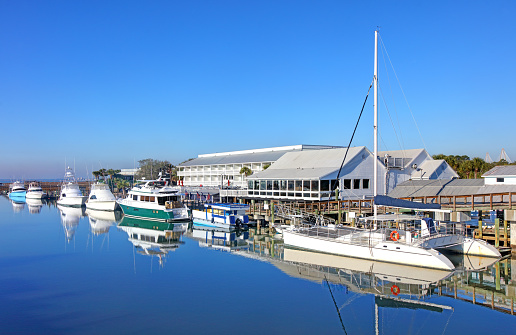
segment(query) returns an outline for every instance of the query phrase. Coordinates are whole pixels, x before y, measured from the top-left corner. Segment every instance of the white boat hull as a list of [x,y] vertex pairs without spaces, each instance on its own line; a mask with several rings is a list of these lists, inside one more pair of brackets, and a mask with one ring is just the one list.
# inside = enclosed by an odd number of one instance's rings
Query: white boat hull
[[76,207],[81,207],[86,204],[87,197],[85,196],[66,196],[68,197],[60,198],[57,202],[57,204],[61,206]]
[[88,209],[104,211],[113,211],[115,210],[117,205],[116,201],[96,201],[88,200],[86,204],[86,208]]
[[370,246],[364,245],[347,243],[333,239],[315,236],[309,236],[290,230],[284,230],[283,235],[285,245],[325,253],[350,257],[414,266],[429,268],[449,270],[453,270],[455,267],[448,258],[439,252],[433,249],[426,249],[405,244],[387,241],[373,242]]
[[487,257],[494,257],[498,258],[502,256],[496,248],[485,241],[459,235],[442,235],[437,235],[426,239],[420,244],[426,247],[436,249],[449,251],[463,254]]
[[30,191],[26,193],[26,199],[41,199],[45,197],[45,193],[42,191]]

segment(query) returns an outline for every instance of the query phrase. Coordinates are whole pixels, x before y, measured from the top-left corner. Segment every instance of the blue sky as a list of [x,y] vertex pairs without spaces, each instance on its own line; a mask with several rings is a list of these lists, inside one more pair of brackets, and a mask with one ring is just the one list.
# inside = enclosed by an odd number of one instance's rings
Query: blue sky
[[[516,159],[516,144],[514,140],[515,40],[512,32],[516,3],[512,1],[294,1],[280,0],[240,1],[3,1],[0,5],[0,109],[3,133],[0,149],[0,178],[57,178],[63,175],[65,162],[75,165],[79,176],[100,168],[132,168],[139,159],[152,158],[179,163],[198,154],[298,144],[347,145],[373,75],[374,30],[378,25],[385,50],[380,53],[380,148],[387,150],[426,148],[430,154],[458,154],[484,158],[487,152],[496,160],[503,147],[512,159]],[[371,95],[353,144],[373,148]],[[391,63],[403,90],[402,94]]]

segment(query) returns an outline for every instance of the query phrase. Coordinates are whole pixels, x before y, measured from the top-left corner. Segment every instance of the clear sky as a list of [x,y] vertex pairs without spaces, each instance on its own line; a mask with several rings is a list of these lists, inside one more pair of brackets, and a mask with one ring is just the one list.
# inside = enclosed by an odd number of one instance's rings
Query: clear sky
[[[514,92],[516,84],[514,21],[516,1],[304,1],[300,0],[122,1],[46,1],[0,0],[0,111],[2,130],[0,153],[0,178],[59,178],[64,174],[65,161],[70,165],[75,162],[78,177],[100,168],[132,168],[139,159],[152,158],[179,163],[198,154],[299,144],[347,145],[373,75],[374,30],[379,26],[383,48],[380,54],[380,150],[426,148],[430,154],[454,154],[485,158],[487,151],[496,161],[502,148],[516,161]],[[364,145],[373,150],[371,95],[353,145]],[[401,92],[390,61],[405,95]]]

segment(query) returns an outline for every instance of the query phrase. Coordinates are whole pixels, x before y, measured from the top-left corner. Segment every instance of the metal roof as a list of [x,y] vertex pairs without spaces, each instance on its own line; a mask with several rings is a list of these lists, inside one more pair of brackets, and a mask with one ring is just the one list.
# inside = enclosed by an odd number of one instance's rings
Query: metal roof
[[[285,154],[274,163],[266,170],[258,172],[246,178],[249,179],[331,179],[336,177],[341,165],[347,148],[338,148],[336,149],[328,149],[290,152]],[[351,147],[346,158],[346,162],[350,162],[354,157],[363,152],[366,156],[371,154],[364,146],[360,147]]]
[[[178,166],[185,167],[190,166],[213,165],[235,164],[254,163],[273,162],[277,160],[281,157],[286,153],[291,151],[273,151],[269,152],[262,152],[233,155],[220,156],[200,157],[196,158],[184,163]],[[297,151],[302,151],[300,150],[294,150]]]
[[389,193],[389,197],[400,198],[420,197],[429,196],[435,196],[439,195],[446,196],[483,194],[512,192],[516,192],[516,185],[484,185],[484,179],[439,179],[437,180],[409,180],[398,185],[394,190]]
[[482,175],[482,177],[486,177],[487,176],[491,177],[500,176],[516,176],[516,165],[504,165],[500,166],[496,166]]

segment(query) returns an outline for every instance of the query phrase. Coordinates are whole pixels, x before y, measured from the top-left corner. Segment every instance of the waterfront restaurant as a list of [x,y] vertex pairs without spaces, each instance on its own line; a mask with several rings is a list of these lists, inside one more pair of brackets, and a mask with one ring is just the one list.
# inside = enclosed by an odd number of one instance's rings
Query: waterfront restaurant
[[[246,196],[251,198],[315,201],[334,199],[334,189],[338,186],[340,199],[361,199],[373,197],[373,154],[365,147],[350,147],[343,165],[343,160],[346,153],[346,148],[340,148],[287,152],[266,170],[255,173],[247,177],[247,195],[239,191],[239,196]],[[399,184],[407,180],[454,178],[459,177],[444,160],[435,160],[423,149],[379,152],[378,161],[378,194],[387,194]],[[225,193],[221,191],[221,197]]]
[[247,188],[246,176],[240,173],[242,167],[247,167],[254,173],[261,171],[275,162],[287,152],[296,152],[335,148],[335,146],[303,145],[295,145],[291,146],[287,146],[247,150],[197,155],[199,157],[183,163],[178,166],[178,175],[183,181],[184,186],[197,186],[218,187]]

